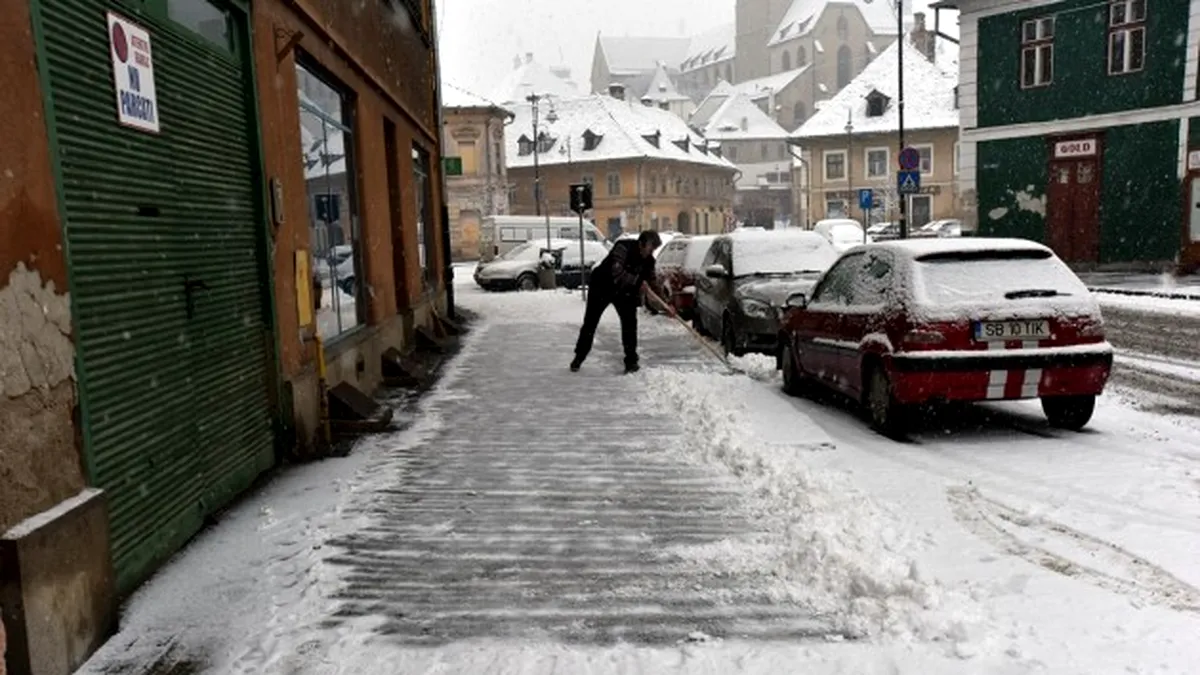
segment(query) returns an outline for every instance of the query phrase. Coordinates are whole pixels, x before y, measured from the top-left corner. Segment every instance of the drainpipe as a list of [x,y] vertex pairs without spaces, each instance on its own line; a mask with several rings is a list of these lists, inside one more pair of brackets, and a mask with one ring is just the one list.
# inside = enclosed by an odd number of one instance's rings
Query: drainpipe
[[486,205],[487,211],[486,215],[490,216],[495,215],[494,182],[492,154],[492,127],[491,110],[489,107],[488,112],[488,116],[485,120],[484,138],[486,167],[484,175],[485,179],[484,189],[486,197]]
[[[811,207],[811,182],[812,170],[811,163],[801,155],[792,150],[797,146],[794,139],[788,139],[787,144],[789,153],[793,158],[801,163],[804,173],[804,189],[803,194],[805,195],[804,224],[803,222],[804,229],[808,229],[809,219],[809,211]],[[799,212],[799,208],[794,210]]]
[[[454,302],[454,268],[450,256],[451,237],[446,198],[446,178],[443,166],[437,166],[440,183],[443,262],[445,266],[443,275],[445,291],[447,317],[453,321],[456,317]],[[437,3],[430,3],[431,18],[430,25],[430,42],[433,47],[434,97],[437,116],[437,144],[439,160],[442,155],[442,136],[444,136],[444,113],[441,96],[440,59],[436,46],[438,42],[438,20]]]

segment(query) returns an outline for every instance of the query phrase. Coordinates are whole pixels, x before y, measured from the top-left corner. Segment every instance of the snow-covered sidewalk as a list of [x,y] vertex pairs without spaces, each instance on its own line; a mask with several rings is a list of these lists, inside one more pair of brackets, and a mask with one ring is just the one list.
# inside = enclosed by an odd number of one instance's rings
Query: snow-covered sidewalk
[[294,469],[234,509],[131,600],[119,634],[81,672],[164,672],[182,662],[198,673],[529,673],[1185,673],[1200,660],[1200,566],[1200,429],[1194,420],[1135,412],[1119,396],[1106,397],[1090,433],[1053,432],[1025,405],[971,408],[899,444],[877,437],[843,405],[783,397],[769,358],[738,359],[745,375],[729,375],[679,326],[663,318],[642,318],[643,373],[622,377],[618,329],[611,312],[602,323],[593,355],[577,375],[565,369],[584,303],[571,293],[483,294],[460,274],[457,300],[482,316],[408,431],[363,442],[350,457]]
[[1156,297],[1170,299],[1181,299],[1200,300],[1200,275],[1195,274],[1183,277],[1179,277],[1169,274],[1099,273],[1084,273],[1079,276],[1089,288],[1100,294],[1139,297]]

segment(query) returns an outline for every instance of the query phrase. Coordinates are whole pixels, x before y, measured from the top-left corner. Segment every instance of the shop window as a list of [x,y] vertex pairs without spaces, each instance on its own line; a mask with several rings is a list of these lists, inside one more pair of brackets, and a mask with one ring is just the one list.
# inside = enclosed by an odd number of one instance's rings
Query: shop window
[[1141,71],[1144,65],[1145,55],[1145,38],[1146,0],[1113,0],[1109,7],[1109,31],[1108,35],[1109,57],[1108,71],[1111,76]]
[[1033,88],[1051,85],[1053,73],[1055,17],[1043,17],[1024,21],[1022,25],[1021,82],[1022,88]]
[[414,190],[417,201],[418,260],[422,271],[422,280],[427,288],[433,288],[436,280],[436,266],[433,254],[436,238],[432,214],[432,205],[433,201],[429,154],[422,148],[414,144],[412,151]]
[[841,199],[826,199],[826,218],[844,218],[849,217],[849,214],[846,201]]
[[233,52],[232,33],[232,22],[228,11],[217,6],[208,0],[167,0],[167,14],[171,19],[196,33],[208,41],[229,52]]
[[315,299],[317,307],[317,330],[322,339],[333,340],[361,325],[365,320],[364,266],[354,176],[352,103],[346,92],[302,62],[296,66],[300,115],[301,150],[309,205],[311,247],[313,259],[314,290],[319,286],[320,297]]

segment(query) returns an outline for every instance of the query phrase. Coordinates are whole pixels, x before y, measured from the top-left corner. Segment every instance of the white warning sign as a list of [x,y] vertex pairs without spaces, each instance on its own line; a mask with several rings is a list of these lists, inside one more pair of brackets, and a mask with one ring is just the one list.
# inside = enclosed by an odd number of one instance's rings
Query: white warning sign
[[138,25],[113,13],[108,13],[108,27],[118,115],[118,121],[123,125],[144,131],[158,133],[160,129],[153,65],[153,55],[149,32]]

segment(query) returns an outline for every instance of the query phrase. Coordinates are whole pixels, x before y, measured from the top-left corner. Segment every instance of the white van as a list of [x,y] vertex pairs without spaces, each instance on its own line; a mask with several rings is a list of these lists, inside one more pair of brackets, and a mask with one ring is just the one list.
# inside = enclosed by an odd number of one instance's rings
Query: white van
[[[546,216],[490,216],[483,219],[480,226],[479,247],[480,262],[488,262],[521,244],[534,239],[546,237]],[[549,220],[552,239],[578,240],[580,231],[578,217],[558,217],[551,216]],[[582,222],[586,241],[604,242],[605,238],[592,222],[586,219]]]

